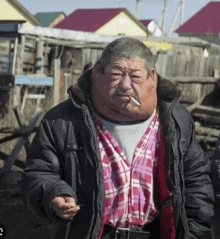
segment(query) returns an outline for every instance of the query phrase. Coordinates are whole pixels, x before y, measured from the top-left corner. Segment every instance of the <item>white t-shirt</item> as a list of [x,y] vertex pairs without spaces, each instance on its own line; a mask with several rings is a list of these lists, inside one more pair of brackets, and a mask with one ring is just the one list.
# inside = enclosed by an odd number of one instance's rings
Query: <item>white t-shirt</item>
[[132,164],[134,152],[136,148],[142,137],[146,131],[152,120],[154,116],[154,113],[151,117],[144,121],[132,123],[131,124],[127,123],[123,124],[124,123],[114,123],[114,121],[110,121],[101,117],[99,114],[96,114],[97,118],[101,121],[103,125],[105,125],[108,130],[119,145],[127,158],[130,164]]

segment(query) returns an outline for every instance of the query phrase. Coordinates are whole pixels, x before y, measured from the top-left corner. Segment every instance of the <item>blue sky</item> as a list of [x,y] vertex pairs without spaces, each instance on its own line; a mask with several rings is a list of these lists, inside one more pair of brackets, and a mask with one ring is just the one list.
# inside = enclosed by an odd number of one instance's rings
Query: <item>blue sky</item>
[[[33,14],[36,14],[37,12],[56,11],[64,11],[67,15],[79,8],[113,8],[124,7],[128,9],[131,13],[135,15],[136,0],[36,0],[18,0],[23,6]],[[139,19],[153,19],[157,22],[161,15],[164,8],[164,0],[141,0],[139,4]],[[184,17],[184,22],[187,20],[207,4],[211,0],[185,0]],[[167,33],[169,29],[179,4],[181,0],[167,0],[168,4],[165,33],[166,31]],[[174,30],[179,26],[180,17],[178,17]]]

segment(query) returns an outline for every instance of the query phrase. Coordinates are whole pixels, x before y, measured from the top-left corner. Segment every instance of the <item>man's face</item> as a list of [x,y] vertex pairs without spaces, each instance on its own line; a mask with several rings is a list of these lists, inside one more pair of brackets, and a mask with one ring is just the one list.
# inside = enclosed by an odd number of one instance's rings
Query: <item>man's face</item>
[[[106,68],[104,74],[99,73],[99,67],[97,66],[93,71],[92,77],[93,79],[93,99],[96,106],[99,111],[104,115],[114,120],[125,121],[131,121],[145,119],[149,117],[153,113],[155,109],[157,104],[156,89],[157,83],[157,79],[155,69],[152,69],[149,73],[145,67],[145,61],[138,58],[132,59],[123,58],[117,60]],[[132,100],[131,100],[131,96],[135,98],[141,104],[139,108]]]

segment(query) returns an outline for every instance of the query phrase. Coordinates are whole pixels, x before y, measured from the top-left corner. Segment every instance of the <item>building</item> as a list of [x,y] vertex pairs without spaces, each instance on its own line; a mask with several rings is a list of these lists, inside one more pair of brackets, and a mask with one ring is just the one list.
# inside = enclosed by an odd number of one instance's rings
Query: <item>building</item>
[[79,31],[90,32],[107,35],[115,35],[138,36],[147,36],[148,33],[144,25],[140,23],[140,22],[130,11],[125,8],[103,8],[99,9],[78,9],[73,12],[62,21],[55,26],[56,28]]
[[21,3],[16,0],[1,0],[0,3],[0,20],[9,21],[15,20],[16,21],[25,21],[24,25],[32,26],[36,26],[40,25],[40,24],[39,20],[34,17]]
[[143,20],[139,20],[147,29],[147,30],[151,35],[155,36],[160,37],[162,36],[162,32],[160,28],[155,21],[151,19],[149,20],[141,19]]
[[220,30],[220,13],[219,15],[220,9],[220,1],[216,2],[210,2],[206,5],[199,11],[184,23],[178,28],[174,31],[181,37],[183,36],[192,37],[196,37],[207,41],[211,43],[213,43],[220,44],[220,34],[219,36]]
[[44,27],[48,27],[52,28],[53,27],[63,20],[66,16],[67,15],[63,12],[39,12],[35,14],[35,17],[41,22],[40,26]]

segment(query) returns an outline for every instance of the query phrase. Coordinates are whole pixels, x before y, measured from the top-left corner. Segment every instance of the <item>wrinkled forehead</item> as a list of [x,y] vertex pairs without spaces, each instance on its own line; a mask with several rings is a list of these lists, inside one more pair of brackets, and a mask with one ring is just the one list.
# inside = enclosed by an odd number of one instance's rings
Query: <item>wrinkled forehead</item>
[[137,70],[141,70],[146,69],[146,61],[143,59],[141,59],[137,57],[135,58],[118,58],[114,60],[112,60],[110,64],[106,67],[106,71],[109,72],[113,69],[124,69]]

